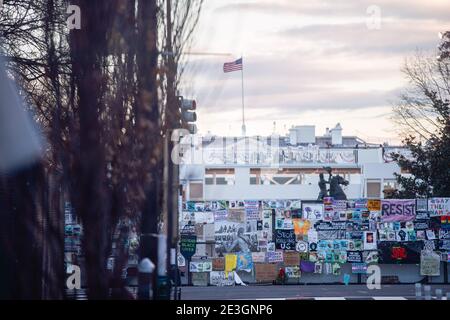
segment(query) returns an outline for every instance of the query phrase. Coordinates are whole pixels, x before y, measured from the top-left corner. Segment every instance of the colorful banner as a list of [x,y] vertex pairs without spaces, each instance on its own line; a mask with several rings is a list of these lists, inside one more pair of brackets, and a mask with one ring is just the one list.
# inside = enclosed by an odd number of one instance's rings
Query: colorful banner
[[432,198],[428,199],[428,211],[430,215],[431,216],[429,217],[450,215],[450,198]]
[[250,253],[238,253],[237,256],[237,265],[236,270],[241,271],[251,272],[253,268],[252,254]]

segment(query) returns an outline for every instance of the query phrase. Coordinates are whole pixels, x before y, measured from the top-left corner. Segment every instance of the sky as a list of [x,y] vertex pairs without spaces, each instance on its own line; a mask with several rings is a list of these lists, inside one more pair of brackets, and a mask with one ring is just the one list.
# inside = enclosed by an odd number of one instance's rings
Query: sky
[[243,56],[244,66],[245,117],[248,135],[285,134],[292,125],[316,125],[316,135],[322,135],[327,127],[332,128],[339,122],[343,126],[343,135],[356,135],[369,142],[383,142],[398,143],[401,139],[391,117],[392,106],[407,83],[401,71],[405,58],[414,54],[418,50],[434,54],[439,43],[438,32],[450,30],[450,0],[445,0],[205,0],[192,49],[187,70],[183,95],[197,99],[198,130],[202,134],[209,132],[219,135],[240,135],[242,121],[241,72],[223,73],[223,64]]

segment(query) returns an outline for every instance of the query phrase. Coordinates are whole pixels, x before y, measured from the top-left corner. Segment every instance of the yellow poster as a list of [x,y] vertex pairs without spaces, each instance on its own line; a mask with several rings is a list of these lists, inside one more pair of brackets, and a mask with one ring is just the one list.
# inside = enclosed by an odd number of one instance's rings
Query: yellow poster
[[226,254],[225,257],[225,271],[226,277],[229,275],[227,274],[235,269],[236,269],[237,263],[237,255],[235,254]]
[[368,199],[367,204],[368,210],[371,211],[380,211],[381,209],[381,200],[377,199]]

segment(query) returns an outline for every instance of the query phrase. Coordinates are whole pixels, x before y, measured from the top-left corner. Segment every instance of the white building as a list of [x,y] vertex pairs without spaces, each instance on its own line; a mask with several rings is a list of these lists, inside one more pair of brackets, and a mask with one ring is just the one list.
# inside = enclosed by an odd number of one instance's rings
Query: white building
[[325,173],[325,179],[329,179],[323,167],[331,167],[333,175],[339,174],[349,181],[349,186],[342,187],[349,199],[364,198],[383,198],[383,189],[396,187],[395,173],[401,173],[401,169],[391,160],[390,154],[395,151],[409,156],[407,149],[385,145],[370,144],[354,136],[342,136],[342,126],[338,123],[334,128],[326,130],[324,135],[316,137],[314,125],[305,125],[292,127],[286,136],[246,137],[191,136],[184,138],[181,145],[184,164],[180,164],[180,180],[183,187],[183,199],[188,200],[238,200],[291,199],[316,200],[319,192],[319,173]]

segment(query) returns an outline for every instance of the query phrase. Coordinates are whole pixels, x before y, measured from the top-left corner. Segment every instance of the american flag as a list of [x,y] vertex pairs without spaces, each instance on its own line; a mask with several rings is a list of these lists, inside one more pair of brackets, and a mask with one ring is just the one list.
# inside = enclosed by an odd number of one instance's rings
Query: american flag
[[243,66],[243,59],[241,58],[237,60],[232,62],[226,63],[223,65],[223,69],[224,73],[232,72],[235,71],[242,70]]

